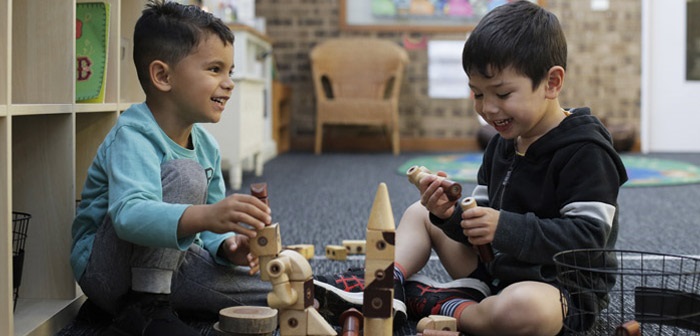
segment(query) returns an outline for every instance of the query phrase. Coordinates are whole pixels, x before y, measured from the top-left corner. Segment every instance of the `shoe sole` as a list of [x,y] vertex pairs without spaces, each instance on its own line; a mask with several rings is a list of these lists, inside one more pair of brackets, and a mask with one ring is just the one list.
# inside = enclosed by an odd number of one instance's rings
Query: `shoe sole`
[[484,282],[480,280],[472,278],[462,278],[445,283],[441,283],[421,274],[415,274],[406,280],[406,283],[411,282],[417,282],[435,288],[468,288],[477,290],[483,294],[486,297],[490,296],[491,292],[489,286]]
[[[329,322],[336,325],[340,325],[340,317],[342,313],[351,308],[362,311],[364,292],[346,292],[334,286],[314,279],[314,296],[319,303],[318,312]],[[407,309],[405,304],[399,300],[393,299],[394,319],[394,325],[401,325],[407,321]]]

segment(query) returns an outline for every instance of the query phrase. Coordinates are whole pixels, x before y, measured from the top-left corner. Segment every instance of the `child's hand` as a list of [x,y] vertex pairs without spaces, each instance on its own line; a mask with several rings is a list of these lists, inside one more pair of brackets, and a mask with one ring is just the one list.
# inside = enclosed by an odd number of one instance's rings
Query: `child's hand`
[[[253,196],[245,194],[234,194],[229,196],[217,203],[212,205],[208,215],[210,226],[207,230],[217,233],[235,232],[252,238],[256,236],[256,230],[259,230],[266,226],[271,224],[270,209],[264,202]],[[248,226],[241,225],[246,223]]]
[[500,214],[499,211],[489,207],[478,207],[477,207],[466,210],[462,213],[462,218],[461,225],[464,235],[468,237],[469,242],[473,245],[484,245],[492,242],[494,238],[497,227]]
[[420,180],[419,187],[421,194],[421,204],[431,213],[439,218],[446,219],[452,216],[454,209],[455,201],[450,201],[447,197],[444,190],[441,186],[441,181],[445,179],[447,175],[444,171],[440,171],[435,175],[429,175],[424,177]]
[[249,274],[252,275],[256,273],[259,269],[259,258],[253,255],[250,251],[249,237],[242,235],[236,235],[228,238],[222,242],[222,250],[226,258],[235,265],[244,266],[249,266],[250,268]]

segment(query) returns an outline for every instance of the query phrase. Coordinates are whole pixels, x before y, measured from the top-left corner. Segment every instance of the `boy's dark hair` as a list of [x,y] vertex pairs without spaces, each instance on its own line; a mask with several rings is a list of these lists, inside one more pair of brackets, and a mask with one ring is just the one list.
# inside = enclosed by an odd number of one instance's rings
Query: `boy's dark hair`
[[558,19],[554,14],[529,1],[519,1],[500,6],[487,13],[468,38],[464,46],[462,58],[463,68],[468,77],[476,72],[480,75],[488,78],[493,76],[493,71],[501,71],[510,66],[518,73],[528,77],[532,80],[533,90],[544,80],[548,71],[554,66],[561,66],[566,70],[567,50],[566,40]]
[[135,26],[134,37],[133,59],[135,64],[139,81],[146,94],[150,85],[148,65],[155,60],[160,60],[170,65],[174,65],[192,52],[206,38],[210,36],[218,36],[224,44],[233,44],[234,36],[230,29],[218,18],[196,6],[187,6],[172,1],[162,0],[151,0],[143,11]]

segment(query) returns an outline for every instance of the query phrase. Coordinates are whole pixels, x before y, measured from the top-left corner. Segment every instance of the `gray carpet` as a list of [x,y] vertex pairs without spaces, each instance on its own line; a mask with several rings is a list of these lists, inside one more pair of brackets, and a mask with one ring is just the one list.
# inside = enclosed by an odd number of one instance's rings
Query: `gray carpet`
[[[273,221],[280,223],[283,244],[314,244],[317,257],[310,261],[315,275],[340,272],[352,266],[362,266],[362,260],[355,259],[342,262],[323,259],[325,245],[340,244],[343,239],[364,239],[367,220],[379,182],[387,183],[396,224],[400,220],[403,210],[417,199],[418,193],[414,186],[407,181],[406,177],[396,173],[396,168],[408,160],[426,153],[412,153],[395,156],[388,154],[349,154],[332,153],[316,156],[310,153],[285,153],[265,163],[263,176],[257,177],[250,173],[244,173],[242,189],[229,191],[248,193],[248,186],[256,181],[268,183],[269,200],[273,213]],[[698,216],[700,212],[700,184],[682,186],[623,188],[620,194],[620,232],[617,248],[622,249],[690,255],[700,255],[700,233]],[[78,320],[65,328],[58,335],[93,335],[96,329],[94,325],[86,324]],[[648,156],[683,161],[700,165],[700,153],[687,154],[654,154]],[[437,280],[444,281],[449,279],[438,262],[432,260],[423,272]],[[192,320],[193,324],[200,327],[204,336],[210,333],[209,322],[204,320]],[[404,328],[395,331],[395,335],[414,334],[414,321]],[[462,184],[466,194],[470,193],[474,184]]]

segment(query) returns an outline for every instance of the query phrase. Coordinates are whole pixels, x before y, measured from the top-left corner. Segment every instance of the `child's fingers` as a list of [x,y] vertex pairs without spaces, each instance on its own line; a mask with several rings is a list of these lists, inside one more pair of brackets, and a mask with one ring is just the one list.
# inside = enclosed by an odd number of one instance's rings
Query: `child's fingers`
[[248,274],[253,275],[259,272],[260,268],[259,262],[259,258],[250,253],[246,256],[249,262],[250,270]]
[[269,206],[264,202],[258,198],[254,196],[246,194],[234,194],[234,195],[236,199],[237,200],[242,203],[248,203],[252,205],[264,213],[268,214],[272,212]]
[[255,238],[257,235],[257,231],[254,229],[247,228],[237,223],[232,224],[234,225],[230,225],[228,230],[226,231],[234,232],[238,234],[246,236],[250,238]]

